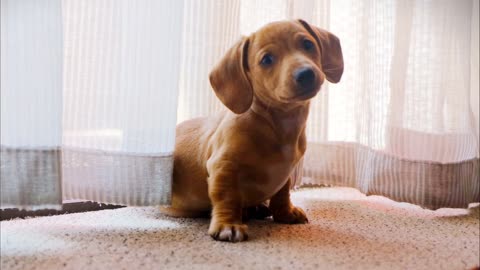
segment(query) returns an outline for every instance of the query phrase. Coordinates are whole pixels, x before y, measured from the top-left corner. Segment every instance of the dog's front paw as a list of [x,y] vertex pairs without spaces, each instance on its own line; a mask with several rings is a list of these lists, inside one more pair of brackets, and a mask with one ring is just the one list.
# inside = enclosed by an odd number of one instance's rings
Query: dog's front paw
[[216,240],[219,241],[237,242],[244,241],[248,239],[247,230],[247,225],[243,224],[220,224],[211,224],[208,232],[211,237]]
[[281,212],[274,213],[273,218],[275,222],[291,224],[301,224],[308,223],[308,219],[305,213],[301,208],[297,207],[291,207],[291,208],[284,211],[279,211]]

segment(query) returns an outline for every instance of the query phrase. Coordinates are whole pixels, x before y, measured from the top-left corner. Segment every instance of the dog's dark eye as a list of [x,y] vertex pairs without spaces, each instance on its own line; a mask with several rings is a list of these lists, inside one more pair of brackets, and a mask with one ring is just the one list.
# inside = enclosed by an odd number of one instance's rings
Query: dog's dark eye
[[313,49],[314,49],[314,43],[311,41],[307,39],[304,39],[303,42],[303,46],[305,50],[310,51]]
[[260,64],[263,66],[269,66],[273,64],[274,60],[274,59],[272,55],[267,53],[268,54],[265,54],[261,60]]

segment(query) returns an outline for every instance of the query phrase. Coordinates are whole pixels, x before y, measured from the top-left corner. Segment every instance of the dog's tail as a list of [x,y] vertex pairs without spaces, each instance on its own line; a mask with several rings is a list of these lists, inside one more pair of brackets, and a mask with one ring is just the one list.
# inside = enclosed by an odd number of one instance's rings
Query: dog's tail
[[179,217],[188,218],[209,218],[210,216],[210,211],[199,211],[180,209],[169,206],[160,206],[160,212],[168,216],[181,218]]

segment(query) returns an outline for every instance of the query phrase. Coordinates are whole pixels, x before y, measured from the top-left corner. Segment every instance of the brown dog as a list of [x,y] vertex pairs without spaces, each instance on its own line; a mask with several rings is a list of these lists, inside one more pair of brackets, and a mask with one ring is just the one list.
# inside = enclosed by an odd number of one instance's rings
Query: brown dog
[[174,158],[173,190],[172,205],[168,212],[177,216],[196,216],[211,210],[211,221],[208,233],[216,240],[237,242],[247,239],[247,226],[242,223],[242,211],[247,207],[254,206],[269,200],[269,207],[275,222],[288,223],[304,223],[309,222],[303,210],[292,205],[289,195],[291,171],[303,155],[306,148],[305,127],[309,109],[309,100],[316,95],[325,79],[335,83],[339,81],[343,72],[343,61],[340,43],[336,36],[300,20],[276,22],[267,25],[248,37],[244,37],[231,48],[210,74],[210,82],[218,98],[231,110],[213,117],[189,120],[178,125]]

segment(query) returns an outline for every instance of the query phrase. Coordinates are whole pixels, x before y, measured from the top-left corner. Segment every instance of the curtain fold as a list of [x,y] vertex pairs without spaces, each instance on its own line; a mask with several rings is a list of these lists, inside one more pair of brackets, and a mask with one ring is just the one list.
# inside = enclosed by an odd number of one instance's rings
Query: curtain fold
[[173,153],[175,134],[177,93],[180,70],[180,50],[182,34],[183,1],[135,1],[131,0],[89,1],[63,0],[65,34],[64,61],[63,168],[63,200],[82,199],[128,205],[156,205],[169,203],[171,190],[171,176],[173,168]]
[[177,123],[194,117],[210,115],[222,109],[223,105],[218,100],[213,91],[208,91],[202,86],[209,85],[209,73],[217,61],[228,48],[232,44],[240,38],[239,31],[240,24],[238,14],[239,16],[240,0],[226,1],[209,0],[203,1],[185,0],[185,7],[183,24],[180,67],[179,92]]

